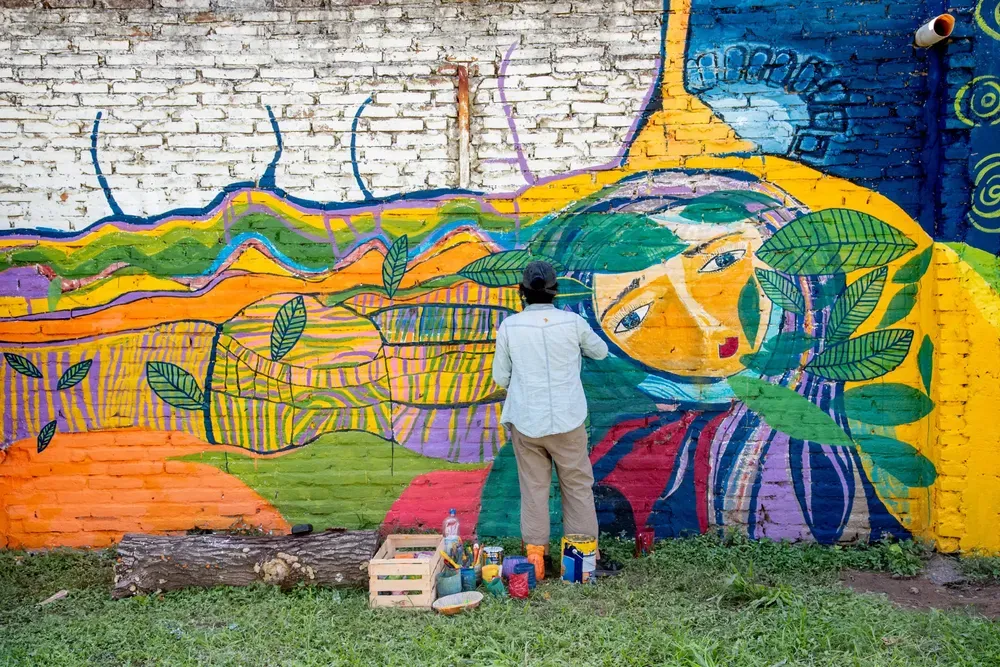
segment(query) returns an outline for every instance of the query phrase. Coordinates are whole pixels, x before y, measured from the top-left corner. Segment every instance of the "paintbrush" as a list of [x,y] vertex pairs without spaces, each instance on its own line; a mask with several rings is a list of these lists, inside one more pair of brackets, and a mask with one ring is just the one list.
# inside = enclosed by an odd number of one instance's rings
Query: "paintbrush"
[[442,550],[439,550],[439,552],[447,563],[455,569],[461,569],[457,563],[446,553]]

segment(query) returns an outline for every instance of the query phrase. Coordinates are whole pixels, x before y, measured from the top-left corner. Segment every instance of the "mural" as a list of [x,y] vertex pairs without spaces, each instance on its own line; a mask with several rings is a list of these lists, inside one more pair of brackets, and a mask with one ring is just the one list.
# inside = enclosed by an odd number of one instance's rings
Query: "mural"
[[[447,190],[372,199],[355,169],[365,201],[346,203],[311,202],[280,190],[275,175],[282,149],[279,121],[272,117],[278,150],[259,183],[235,183],[203,210],[176,210],[148,219],[129,216],[116,202],[98,161],[100,114],[94,124],[91,157],[113,214],[80,233],[13,230],[0,236],[0,349],[4,354],[0,507],[10,545],[103,544],[131,529],[164,530],[227,526],[235,517],[263,527],[439,523],[448,507],[459,507],[465,526],[487,536],[518,534],[517,472],[498,417],[504,393],[490,381],[494,335],[503,318],[521,308],[515,285],[528,259],[544,257],[560,268],[560,306],[582,314],[609,344],[613,355],[584,369],[601,530],[628,535],[645,526],[662,538],[733,526],[756,538],[841,542],[913,535],[937,539],[942,548],[1000,548],[989,518],[1000,514],[996,454],[940,435],[956,399],[937,377],[957,337],[972,336],[994,346],[998,319],[988,257],[964,262],[961,249],[935,244],[903,209],[871,190],[768,152],[826,154],[829,139],[848,128],[842,86],[809,56],[740,47],[721,56],[768,66],[768,75],[739,74],[739,86],[766,86],[807,101],[808,113],[783,120],[768,141],[756,141],[721,105],[706,77],[723,67],[711,52],[694,57],[702,77],[693,83],[687,41],[690,0],[665,1],[660,72],[619,159],[610,164],[550,178],[534,178],[519,192],[494,194]],[[976,472],[958,489],[942,485],[957,455]],[[965,321],[938,318],[934,299],[972,305]],[[988,383],[996,354],[962,390]],[[976,497],[976,517],[956,526],[956,514]],[[979,109],[981,95],[970,91],[955,108]],[[987,173],[986,206],[995,194]],[[964,281],[936,281],[954,273]]]

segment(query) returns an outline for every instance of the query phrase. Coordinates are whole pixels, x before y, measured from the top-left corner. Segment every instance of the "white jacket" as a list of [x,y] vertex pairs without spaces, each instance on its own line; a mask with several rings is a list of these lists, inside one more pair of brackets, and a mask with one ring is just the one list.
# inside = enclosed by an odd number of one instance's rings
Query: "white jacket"
[[526,307],[524,311],[506,318],[498,330],[492,375],[495,382],[508,390],[501,417],[501,423],[511,424],[524,436],[534,438],[570,432],[585,422],[587,406],[580,374],[583,356],[599,360],[608,356],[608,346],[579,315],[558,309],[549,304],[534,304]]

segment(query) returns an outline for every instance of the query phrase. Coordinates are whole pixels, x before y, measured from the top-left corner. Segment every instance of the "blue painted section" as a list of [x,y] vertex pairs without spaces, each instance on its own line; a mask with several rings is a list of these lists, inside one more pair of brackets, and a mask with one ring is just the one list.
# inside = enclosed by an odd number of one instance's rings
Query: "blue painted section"
[[277,165],[281,157],[283,150],[283,141],[279,126],[277,121],[270,106],[265,107],[276,139],[277,147],[273,158],[266,170],[264,176],[260,179],[259,186],[262,189],[274,189],[276,186],[276,181],[275,174]]
[[92,162],[100,186],[107,202],[112,211],[114,216],[123,216],[124,212],[117,203],[114,197],[106,178],[102,172],[98,158],[98,151],[97,144],[99,133],[99,126],[102,116],[102,112],[98,111],[95,119],[91,136],[91,146],[90,150]]
[[362,114],[367,105],[373,101],[373,97],[369,96],[358,108],[354,116],[352,124],[350,149],[351,157],[352,169],[357,185],[362,192],[366,200],[372,200],[373,196],[366,186],[361,176],[358,165],[356,139],[358,125]]

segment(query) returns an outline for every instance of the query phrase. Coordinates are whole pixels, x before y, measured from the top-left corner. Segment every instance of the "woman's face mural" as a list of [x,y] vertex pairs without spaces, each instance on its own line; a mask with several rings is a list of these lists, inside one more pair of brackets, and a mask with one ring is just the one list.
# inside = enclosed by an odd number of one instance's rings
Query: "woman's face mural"
[[594,303],[603,332],[630,356],[653,368],[684,376],[723,377],[743,370],[738,357],[755,350],[758,340],[748,340],[740,325],[739,312],[740,291],[731,289],[733,284],[746,284],[753,272],[753,253],[762,243],[761,233],[752,225],[744,222],[721,225],[704,225],[664,222],[689,249],[661,263],[643,270],[618,274],[596,274],[593,279]]
[[[757,350],[764,337],[766,326],[748,335],[740,321],[741,298],[745,297],[737,286],[750,284],[755,267],[754,255],[773,230],[796,215],[786,207],[787,196],[768,185],[728,175],[667,171],[648,174],[610,190],[604,197],[573,214],[585,219],[587,215],[616,213],[626,216],[620,237],[612,241],[620,249],[632,236],[638,256],[616,256],[604,246],[576,244],[576,261],[592,267],[593,313],[603,333],[628,356],[654,369],[685,377],[724,378],[744,370],[739,357]],[[771,303],[761,295],[755,302],[762,322],[766,323],[771,315]],[[588,236],[585,221],[573,239]]]

